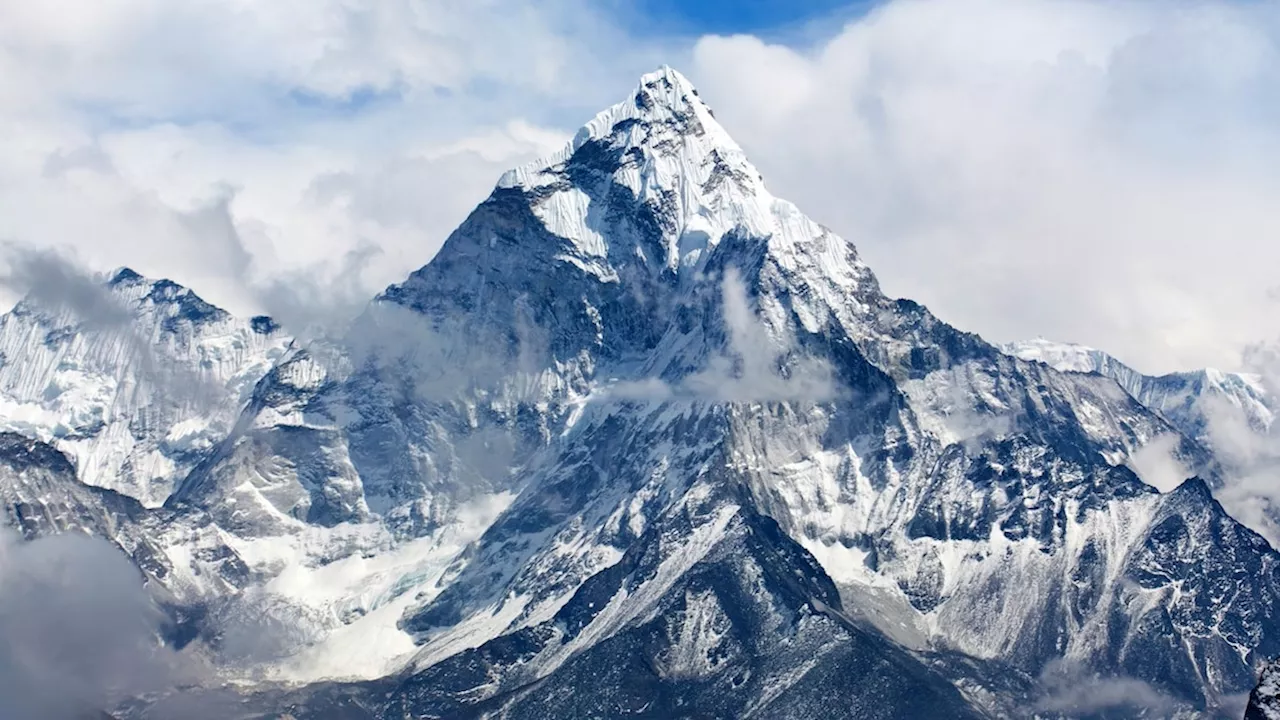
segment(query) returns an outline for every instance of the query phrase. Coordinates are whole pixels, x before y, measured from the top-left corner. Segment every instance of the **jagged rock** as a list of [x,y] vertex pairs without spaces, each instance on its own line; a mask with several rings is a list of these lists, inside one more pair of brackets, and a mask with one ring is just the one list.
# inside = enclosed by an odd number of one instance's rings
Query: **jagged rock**
[[1256,686],[1251,693],[1244,720],[1280,720],[1280,663],[1273,662],[1265,666]]

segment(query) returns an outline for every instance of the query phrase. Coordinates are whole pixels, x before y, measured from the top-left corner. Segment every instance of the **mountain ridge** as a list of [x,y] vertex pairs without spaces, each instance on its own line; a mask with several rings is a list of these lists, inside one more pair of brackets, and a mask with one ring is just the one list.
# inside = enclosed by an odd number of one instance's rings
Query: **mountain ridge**
[[170,280],[150,280],[125,267],[101,281],[71,276],[60,281],[64,288],[41,287],[0,318],[0,353],[10,361],[0,364],[0,399],[7,428],[51,442],[76,457],[80,475],[87,483],[117,490],[153,507],[163,503],[172,487],[231,424],[260,374],[265,373],[289,341],[269,318],[238,319]]
[[[1124,678],[1187,712],[1223,717],[1231,696],[1252,688],[1256,664],[1280,652],[1280,555],[1229,517],[1209,493],[1215,466],[1211,451],[1101,375],[1067,373],[1010,356],[908,300],[887,298],[853,246],[773,195],[685,78],[667,67],[645,76],[630,97],[595,117],[560,154],[506,174],[427,265],[379,295],[346,336],[282,352],[258,379],[234,426],[193,468],[158,514],[173,535],[201,535],[206,557],[245,568],[236,585],[180,595],[205,618],[192,624],[193,643],[233,661],[218,624],[242,615],[301,616],[299,635],[263,672],[302,687],[259,692],[245,701],[263,712],[285,709],[300,718],[362,712],[368,717],[586,714],[666,716],[703,708],[727,716],[1013,716],[1042,705],[1066,717],[1133,712],[1131,705],[1087,708],[1048,697],[1053,668],[1078,666],[1082,677]],[[1161,495],[1125,464],[1153,438],[1168,435],[1185,463],[1204,475]],[[160,549],[171,577],[193,578],[191,544],[177,539]],[[17,487],[24,471],[14,469],[0,483]]]

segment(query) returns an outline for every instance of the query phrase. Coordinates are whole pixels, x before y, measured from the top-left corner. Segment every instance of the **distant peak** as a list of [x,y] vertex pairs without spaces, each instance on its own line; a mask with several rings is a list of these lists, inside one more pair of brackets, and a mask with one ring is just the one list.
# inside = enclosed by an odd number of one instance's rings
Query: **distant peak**
[[1041,337],[1033,339],[1002,344],[998,347],[1005,353],[1023,360],[1041,362],[1060,371],[1083,372],[1099,372],[1103,366],[1116,361],[1108,355],[1094,348],[1084,345],[1051,341]]
[[196,323],[225,320],[230,317],[229,313],[207,302],[189,288],[166,278],[152,279],[147,277],[124,265],[111,273],[105,287],[128,303],[139,301],[158,306],[171,306],[175,314],[174,319],[184,319]]
[[122,266],[112,273],[108,282],[109,287],[114,287],[122,285],[132,285],[147,281],[145,278],[131,268]]

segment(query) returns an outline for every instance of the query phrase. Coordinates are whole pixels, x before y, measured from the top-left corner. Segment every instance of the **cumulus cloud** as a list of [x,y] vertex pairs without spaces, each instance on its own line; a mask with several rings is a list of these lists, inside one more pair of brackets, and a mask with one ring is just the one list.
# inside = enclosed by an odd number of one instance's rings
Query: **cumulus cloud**
[[[594,111],[623,97],[637,75],[666,60],[687,72],[778,193],[859,245],[889,291],[923,300],[951,322],[1001,341],[1041,335],[1098,346],[1149,372],[1208,365],[1236,368],[1243,346],[1280,330],[1280,315],[1260,310],[1280,249],[1271,239],[1280,228],[1271,200],[1280,189],[1279,12],[1270,4],[1190,0],[1173,5],[1095,0],[889,0],[833,31],[792,33],[783,44],[752,37],[635,38],[609,6],[577,0],[453,3],[438,1],[259,3],[62,0],[7,8],[0,32],[0,235],[31,247],[72,246],[95,268],[129,264],[153,276],[172,276],[233,311],[262,311],[242,284],[304,271],[326,281],[343,273],[339,257],[372,246],[358,279],[366,296],[424,263],[505,168],[553,148]],[[245,255],[219,244],[226,222],[240,235]]]
[[369,303],[364,276],[369,266],[382,252],[373,244],[363,244],[345,253],[335,262],[319,262],[300,270],[290,270],[248,286],[256,304],[303,344],[313,337],[341,337],[348,325]]
[[1280,106],[1273,99],[1280,84],[1280,11],[1268,4],[1191,1],[1175,3],[960,0],[896,0],[882,4],[829,39],[803,47],[775,45],[750,36],[704,37],[697,43],[690,72],[726,127],[742,143],[774,190],[857,244],[890,292],[926,302],[944,318],[998,341],[1045,336],[1097,346],[1152,372],[1204,366],[1238,367],[1244,344],[1275,332],[1280,317],[1259,302],[1273,284],[1280,248],[1271,240],[1280,230],[1272,199],[1280,188]]
[[[7,8],[0,38],[0,235],[29,246],[73,246],[91,266],[130,265],[151,276],[171,276],[234,311],[256,311],[240,285],[291,270],[324,270],[324,262],[371,244],[383,250],[364,270],[366,296],[428,260],[447,234],[486,193],[504,169],[557,146],[574,126],[659,60],[653,46],[624,42],[625,30],[594,3],[572,0],[455,3],[430,0],[354,3],[337,0],[289,4],[60,0],[52,4]],[[227,236],[225,219],[241,238],[250,262],[210,262],[206,254]]]

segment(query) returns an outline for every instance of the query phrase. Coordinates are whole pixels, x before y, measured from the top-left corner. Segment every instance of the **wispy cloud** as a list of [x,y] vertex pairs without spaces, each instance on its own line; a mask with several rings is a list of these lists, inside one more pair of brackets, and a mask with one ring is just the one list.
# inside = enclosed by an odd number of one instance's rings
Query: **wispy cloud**
[[834,399],[838,389],[831,367],[825,360],[802,355],[784,327],[775,328],[764,322],[752,308],[746,287],[736,270],[729,269],[721,281],[721,313],[728,341],[725,351],[712,354],[705,367],[673,384],[652,377],[612,384],[601,395],[607,399],[664,401],[674,399],[726,402],[791,402],[816,403]]
[[132,319],[132,315],[98,278],[93,278],[55,250],[22,247],[11,243],[0,248],[0,253],[8,266],[0,275],[0,285],[21,297],[29,298],[35,305],[54,311],[65,310],[84,324],[94,329],[117,328],[127,325]]
[[1183,438],[1174,433],[1165,433],[1150,440],[1131,455],[1128,460],[1129,467],[1145,482],[1163,492],[1169,492],[1194,475],[1179,458],[1177,453]]
[[1052,714],[1060,714],[1070,717],[1087,717],[1091,716],[1120,717],[1117,713],[1125,712],[1127,717],[1172,717],[1180,707],[1176,701],[1145,682],[1132,678],[1100,677],[1092,674],[1085,668],[1063,661],[1056,661],[1049,664],[1040,676],[1042,694],[1034,703],[1033,712]]
[[[1214,494],[1233,517],[1266,537],[1274,547],[1280,547],[1280,423],[1261,426],[1240,408],[1225,399],[1209,397],[1203,401],[1209,440],[1224,470],[1224,486]],[[1280,354],[1273,345],[1257,344],[1247,353],[1248,369],[1258,374],[1273,403],[1272,408],[1280,408],[1280,395],[1275,395],[1280,377]]]

